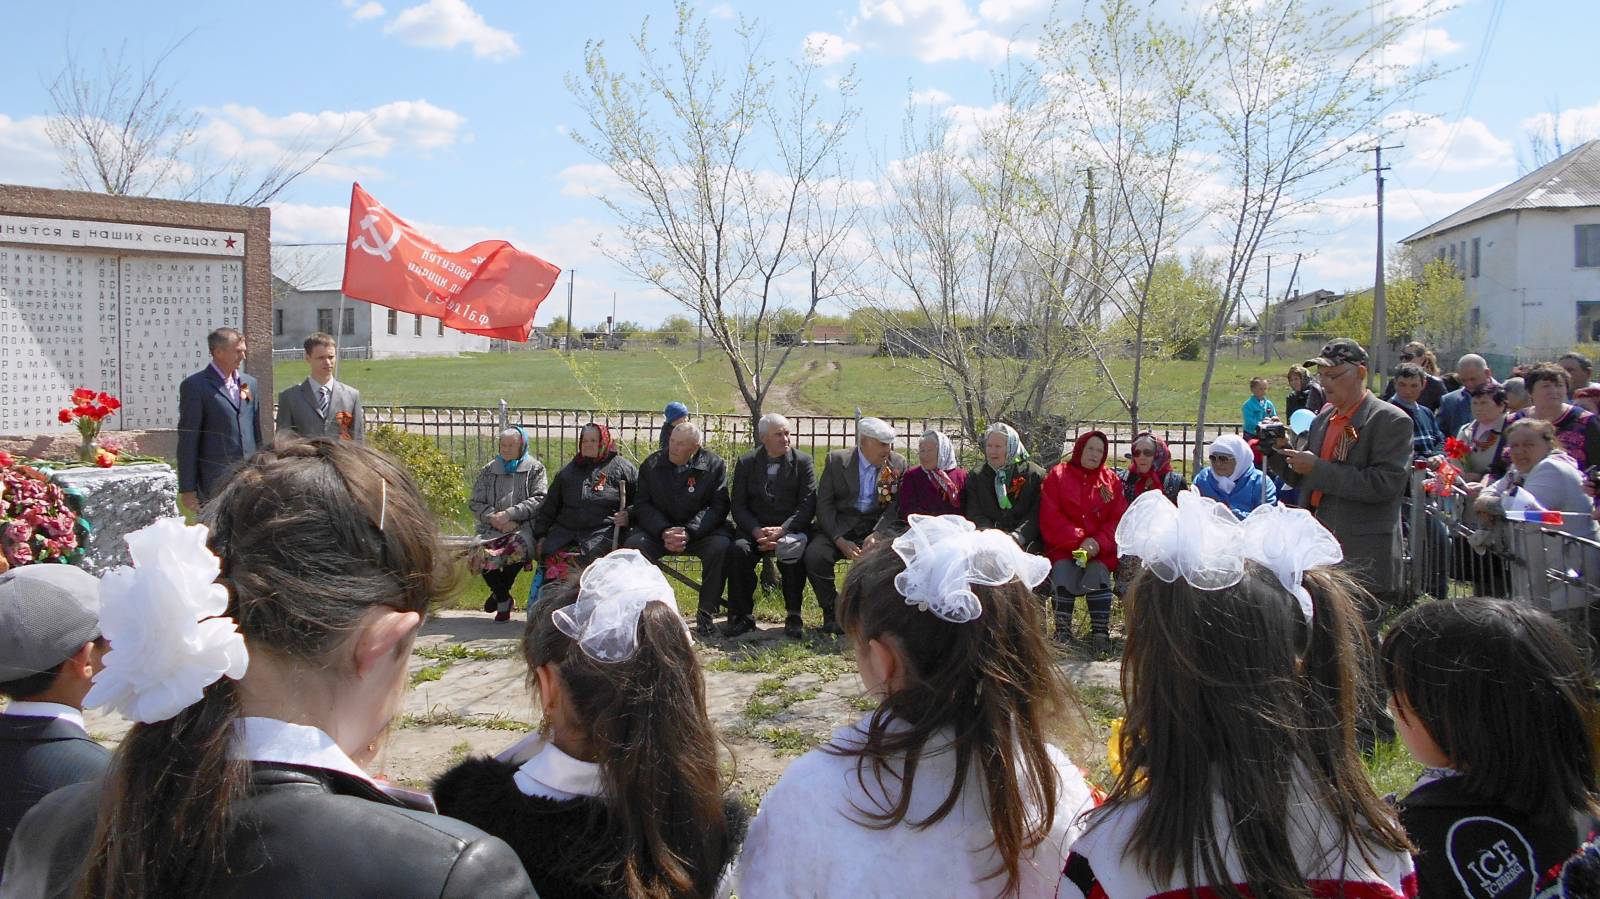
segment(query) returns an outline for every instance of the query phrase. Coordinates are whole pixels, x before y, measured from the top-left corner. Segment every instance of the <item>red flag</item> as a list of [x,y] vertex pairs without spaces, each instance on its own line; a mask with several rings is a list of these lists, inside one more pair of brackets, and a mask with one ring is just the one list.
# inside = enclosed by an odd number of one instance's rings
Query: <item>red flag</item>
[[386,307],[441,319],[444,324],[462,332],[526,342],[537,308],[555,284],[561,269],[500,240],[482,241],[460,252],[450,252],[421,234],[366,193],[358,183],[353,185],[342,290],[345,295]]

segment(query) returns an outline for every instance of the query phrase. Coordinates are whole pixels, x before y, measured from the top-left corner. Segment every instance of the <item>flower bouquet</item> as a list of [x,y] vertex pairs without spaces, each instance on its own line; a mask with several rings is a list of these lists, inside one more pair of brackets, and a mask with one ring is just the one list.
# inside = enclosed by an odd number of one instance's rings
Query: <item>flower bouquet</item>
[[42,562],[75,563],[82,555],[78,531],[87,529],[68,502],[68,497],[58,485],[52,484],[44,474],[30,466],[19,464],[10,456],[0,451],[0,573],[12,567]]
[[486,541],[475,548],[469,560],[470,567],[477,572],[508,570],[518,570],[526,566],[530,559],[530,552],[519,532],[511,532]]
[[[96,442],[101,430],[103,420],[121,408],[120,400],[106,392],[96,392],[87,388],[76,388],[72,394],[72,406],[58,411],[58,420],[64,424],[74,424],[81,437],[79,456],[81,462],[100,464],[99,448]],[[100,467],[110,467],[108,461]]]

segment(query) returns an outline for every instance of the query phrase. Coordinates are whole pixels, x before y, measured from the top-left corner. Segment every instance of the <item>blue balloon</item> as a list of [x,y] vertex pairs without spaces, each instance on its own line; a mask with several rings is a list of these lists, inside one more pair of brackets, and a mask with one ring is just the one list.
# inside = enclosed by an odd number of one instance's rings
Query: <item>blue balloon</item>
[[1306,433],[1314,421],[1317,413],[1305,408],[1293,412],[1288,423],[1289,430],[1298,435]]

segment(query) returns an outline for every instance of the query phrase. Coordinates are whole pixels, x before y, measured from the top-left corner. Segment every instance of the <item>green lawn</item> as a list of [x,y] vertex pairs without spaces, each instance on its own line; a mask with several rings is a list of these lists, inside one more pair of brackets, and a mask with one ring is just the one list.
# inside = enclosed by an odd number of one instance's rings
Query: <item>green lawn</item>
[[[729,365],[719,352],[708,346],[703,362],[696,362],[693,348],[580,351],[570,357],[552,350],[387,360],[349,360],[340,365],[340,379],[358,388],[368,404],[495,407],[502,398],[515,407],[652,410],[678,399],[705,413],[731,412],[737,409],[737,392]],[[859,405],[863,413],[893,416],[950,416],[953,410],[942,388],[919,371],[927,362],[869,356],[858,348],[807,348],[793,351],[777,386],[791,391],[808,410],[827,415],[852,416]],[[1141,418],[1150,421],[1193,421],[1204,362],[1148,361],[1142,380]],[[1218,360],[1208,418],[1222,422],[1238,421],[1251,376],[1269,377],[1269,396],[1282,403],[1286,361],[1263,365],[1258,358],[1236,359],[1227,351]],[[1062,399],[1054,411],[1082,418],[1122,419],[1126,414],[1095,367],[1087,359],[1076,362],[1062,378]],[[275,363],[275,380],[280,389],[305,377],[302,361]],[[1125,392],[1131,391],[1132,360],[1112,360],[1112,373]]]

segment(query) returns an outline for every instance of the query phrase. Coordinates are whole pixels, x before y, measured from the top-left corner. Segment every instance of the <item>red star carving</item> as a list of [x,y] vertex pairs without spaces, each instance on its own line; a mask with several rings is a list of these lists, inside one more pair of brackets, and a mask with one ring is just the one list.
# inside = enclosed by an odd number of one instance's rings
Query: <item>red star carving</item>
[[230,236],[225,239],[225,244],[228,249],[232,249],[235,248],[236,240]]

